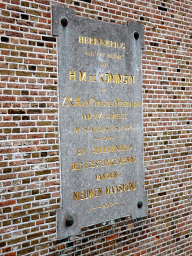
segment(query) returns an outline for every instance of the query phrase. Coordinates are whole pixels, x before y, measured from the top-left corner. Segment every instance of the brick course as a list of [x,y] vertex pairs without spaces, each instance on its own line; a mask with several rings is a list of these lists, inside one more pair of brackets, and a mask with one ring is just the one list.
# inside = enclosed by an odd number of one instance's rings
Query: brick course
[[[192,147],[192,99],[191,95],[192,73],[192,1],[188,0],[177,1],[171,0],[145,0],[141,1],[133,0],[64,0],[56,1],[42,0],[2,0],[0,4],[0,153],[0,207],[1,211],[0,220],[0,256],[38,256],[42,255],[53,256],[66,255],[70,256],[83,255],[103,255],[138,256],[142,255],[157,256],[167,255],[172,256],[177,255],[181,256],[192,255],[192,221],[191,217],[192,195],[192,159],[191,155]],[[133,220],[128,217],[121,218],[92,226],[83,228],[81,234],[57,241],[56,236],[56,211],[60,206],[60,186],[58,116],[57,59],[57,38],[52,36],[51,27],[51,3],[74,9],[79,16],[125,25],[127,21],[135,21],[143,23],[145,27],[145,49],[142,56],[143,66],[143,110],[144,132],[145,188],[148,192],[148,216],[140,219]]]

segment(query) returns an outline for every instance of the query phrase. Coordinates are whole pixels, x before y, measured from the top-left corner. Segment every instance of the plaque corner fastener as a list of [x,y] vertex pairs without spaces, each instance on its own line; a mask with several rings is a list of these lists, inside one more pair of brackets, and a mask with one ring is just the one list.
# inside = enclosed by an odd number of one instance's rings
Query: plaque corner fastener
[[68,23],[67,19],[64,17],[62,18],[61,19],[61,23],[63,27],[66,27]]
[[73,225],[74,221],[72,216],[70,216],[66,219],[65,223],[67,227],[69,227]]
[[134,37],[137,41],[139,37],[139,33],[138,32],[134,32]]

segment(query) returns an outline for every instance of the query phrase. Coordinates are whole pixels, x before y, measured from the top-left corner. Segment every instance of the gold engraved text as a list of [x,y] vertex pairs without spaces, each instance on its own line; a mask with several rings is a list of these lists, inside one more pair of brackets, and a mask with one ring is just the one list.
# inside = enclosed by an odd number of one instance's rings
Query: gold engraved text
[[117,159],[115,158],[113,159],[106,159],[102,160],[90,161],[86,161],[85,164],[85,168],[96,168],[109,166],[113,166],[117,165]]
[[[96,82],[96,75],[91,75],[87,76],[87,72],[86,71],[82,72],[82,71],[77,72],[75,69],[74,71],[70,70],[69,71],[69,80],[72,81],[70,80],[77,81],[92,82]],[[78,73],[78,79],[77,77],[77,73]]]
[[137,185],[135,181],[130,183],[121,184],[114,186],[106,186],[106,195],[110,195],[118,193],[127,192],[132,190],[136,190],[137,189]]
[[88,127],[83,127],[83,133],[88,133]]
[[125,49],[125,43],[118,42],[114,41],[107,40],[94,38],[91,37],[79,36],[79,43],[86,44],[98,45],[112,48],[116,48]]
[[102,135],[102,137],[90,139],[88,140],[99,140],[103,141],[104,139],[104,141],[116,139],[120,139],[123,137],[115,137],[109,136],[105,136],[103,137]]
[[112,203],[107,203],[97,207],[92,208],[89,210],[94,210],[102,208],[102,209],[106,208],[107,210],[109,207],[113,207],[114,205],[123,204],[124,202],[123,200],[122,202]]
[[110,153],[119,152],[125,151],[129,151],[132,150],[132,145],[128,144],[124,144],[126,145],[120,145],[104,146],[103,149],[100,145],[100,147],[92,147],[91,149],[91,153],[94,154]]
[[116,100],[115,98],[115,107],[141,107],[142,103],[140,102],[131,102],[123,101],[119,101],[118,97]]
[[135,84],[135,76],[133,75],[119,74],[103,73],[99,73],[99,82],[107,83],[124,84]]
[[107,114],[106,119],[128,119],[127,114],[123,113],[122,114],[118,113],[119,114]]
[[110,54],[108,54],[108,58],[114,59],[118,59],[121,60],[122,59],[122,55]]
[[81,162],[77,163],[72,163],[72,170],[74,171],[75,170],[79,170],[83,169],[83,163]]
[[95,133],[100,132],[117,132],[121,129],[117,126],[100,126],[96,127],[91,127],[91,132]]
[[96,188],[94,189],[85,190],[74,192],[73,193],[73,201],[87,200],[88,199],[92,198],[101,197],[102,195],[102,188]]
[[99,52],[98,51],[97,56],[101,57],[105,57],[105,53],[101,53]]
[[85,155],[86,153],[86,152],[85,148],[77,148],[77,155]]
[[112,179],[117,178],[117,172],[108,172],[108,179]]
[[132,163],[136,163],[136,156],[132,156],[134,157],[129,157],[119,158],[119,164],[125,164]]
[[93,52],[87,52],[86,50],[85,55],[88,56],[94,56],[96,54]]
[[128,131],[133,130],[132,126],[130,125],[125,125],[123,126],[122,127],[122,131]]
[[106,102],[106,107],[114,107],[114,105],[115,105],[113,101],[108,101],[110,102]]
[[114,102],[108,102],[96,100],[95,98],[91,98],[90,100],[80,100],[80,98],[78,97],[63,97],[62,107],[125,107],[129,108],[140,107],[142,106],[142,103],[140,102],[134,102],[120,101],[119,98],[116,98]]
[[101,174],[96,174],[95,176],[97,181],[105,180],[105,173]]
[[104,67],[108,67],[108,64],[106,63],[100,63],[100,65]]
[[81,119],[82,120],[90,120],[91,118],[91,114],[82,114]]
[[121,164],[125,164],[136,163],[136,156],[132,156],[128,157],[120,158],[118,160],[115,158],[110,159],[106,159],[91,161],[86,161],[85,164],[85,169],[88,168],[92,169],[97,168],[105,167],[110,166],[114,166],[118,164],[123,165]]
[[80,129],[80,127],[75,127],[74,129],[74,133],[79,133]]
[[98,119],[99,120],[100,119],[104,119],[104,114],[100,113],[98,114],[93,114],[93,119]]
[[[135,76],[133,75],[120,74],[104,73],[100,73],[99,71],[98,76],[98,82],[105,83],[125,84],[135,84]],[[86,71],[79,71],[79,72],[75,70],[69,70],[69,80],[72,81],[76,81],[83,82],[81,81],[88,82],[96,82],[96,75],[90,75],[88,76]],[[101,63],[101,65],[107,67],[107,63]]]

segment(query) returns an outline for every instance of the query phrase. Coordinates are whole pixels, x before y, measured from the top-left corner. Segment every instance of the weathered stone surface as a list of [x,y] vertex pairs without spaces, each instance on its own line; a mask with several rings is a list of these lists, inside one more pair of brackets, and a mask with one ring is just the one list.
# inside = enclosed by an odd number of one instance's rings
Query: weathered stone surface
[[130,22],[127,27],[83,18],[74,15],[74,11],[57,6],[53,6],[53,35],[57,36],[58,42],[58,49],[59,99],[60,158],[61,166],[61,194],[62,198],[61,207],[57,214],[57,230],[58,238],[76,234],[85,226],[129,215],[133,218],[146,216],[147,212],[147,197],[144,188],[143,141],[142,98],[141,51],[144,46],[144,32],[142,24]]

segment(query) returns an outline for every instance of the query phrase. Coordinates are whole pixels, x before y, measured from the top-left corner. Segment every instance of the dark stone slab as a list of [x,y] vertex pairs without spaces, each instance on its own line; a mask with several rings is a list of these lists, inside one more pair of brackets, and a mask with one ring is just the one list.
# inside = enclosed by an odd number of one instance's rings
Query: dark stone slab
[[53,6],[53,35],[57,36],[58,54],[59,102],[60,157],[61,169],[61,208],[57,213],[57,236],[61,238],[79,233],[82,227],[110,220],[129,215],[133,218],[141,218],[147,214],[147,196],[144,190],[143,133],[142,108],[142,88],[141,55],[144,44],[144,29],[142,24],[129,22],[127,26],[123,26],[79,17],[74,15],[74,11],[57,6]]

